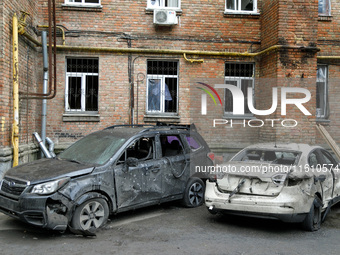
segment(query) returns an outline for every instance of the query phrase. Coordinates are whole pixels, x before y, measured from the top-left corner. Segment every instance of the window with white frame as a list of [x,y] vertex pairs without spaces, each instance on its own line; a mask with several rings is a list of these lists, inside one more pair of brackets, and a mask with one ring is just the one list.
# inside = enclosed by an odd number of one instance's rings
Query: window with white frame
[[178,99],[178,61],[170,61],[148,60],[147,63],[147,102],[146,112],[150,114],[173,114],[177,113]]
[[77,5],[90,6],[99,5],[101,4],[101,0],[65,0],[65,4],[68,5]]
[[327,114],[328,96],[328,66],[324,65],[318,65],[317,70],[317,74],[316,95],[316,117],[319,118],[327,118]]
[[160,8],[167,8],[176,9],[180,9],[180,6],[181,0],[148,0],[147,3],[147,7],[151,9]]
[[98,112],[98,88],[99,80],[98,78],[99,62],[98,58],[66,58],[66,78],[65,101],[65,111],[90,112]]
[[257,0],[226,0],[225,3],[225,11],[227,12],[231,12],[252,13],[256,13],[257,11]]
[[[232,85],[237,87],[242,90],[244,97],[244,111],[245,115],[252,116],[248,106],[248,98],[249,96],[253,97],[253,95],[248,95],[248,88],[254,88],[254,63],[225,63],[225,84]],[[231,92],[229,89],[225,89],[224,100],[224,115],[228,116],[233,114],[233,97]]]
[[330,14],[331,7],[330,0],[319,0],[318,5],[318,11],[319,15],[329,16]]

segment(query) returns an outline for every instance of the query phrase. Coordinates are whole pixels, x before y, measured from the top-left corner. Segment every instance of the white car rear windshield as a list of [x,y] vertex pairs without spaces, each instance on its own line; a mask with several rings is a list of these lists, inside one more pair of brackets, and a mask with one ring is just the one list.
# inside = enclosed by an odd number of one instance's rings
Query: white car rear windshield
[[300,156],[301,152],[289,151],[278,150],[258,149],[245,149],[236,155],[231,161],[249,161],[262,162],[275,164],[290,165],[296,165]]

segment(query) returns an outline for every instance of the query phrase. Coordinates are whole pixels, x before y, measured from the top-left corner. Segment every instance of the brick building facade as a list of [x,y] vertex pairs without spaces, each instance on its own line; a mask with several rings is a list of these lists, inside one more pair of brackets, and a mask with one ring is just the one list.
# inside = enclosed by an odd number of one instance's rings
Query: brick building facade
[[[262,141],[305,142],[315,144],[325,144],[315,127],[317,123],[323,124],[338,143],[340,142],[339,119],[340,104],[337,98],[340,74],[340,3],[335,0],[241,0],[136,0],[132,1],[80,0],[55,0],[57,31],[57,90],[55,98],[47,100],[47,134],[56,144],[56,149],[61,149],[88,133],[116,124],[135,124],[154,123],[158,121],[185,124],[194,122],[213,150],[217,152],[234,152],[247,145]],[[13,114],[12,91],[12,18],[15,12],[20,17],[20,10],[29,13],[26,22],[26,32],[40,42],[41,34],[48,22],[48,1],[20,0],[16,1],[0,0],[0,76],[1,127],[0,146],[0,173],[9,168],[12,160],[12,124]],[[20,147],[20,162],[36,159],[37,146],[31,133],[41,131],[41,100],[26,99],[25,92],[42,92],[43,75],[41,46],[36,46],[29,38],[19,35],[19,85],[21,93],[19,109]],[[215,104],[211,96],[207,97],[208,115],[201,115],[201,99],[203,88],[212,93],[203,83],[213,86],[227,82],[242,88],[253,87],[253,95],[244,94],[252,97],[257,109],[269,109],[272,104],[273,88],[278,87],[278,99],[284,87],[302,87],[311,92],[311,99],[303,105],[313,114],[307,117],[296,106],[288,105],[286,117],[281,115],[280,100],[276,111],[267,116],[254,116],[245,105],[245,116],[234,116],[229,93],[223,88],[215,89],[222,100]],[[214,118],[234,123],[234,127],[223,125],[213,126]],[[296,120],[299,125],[287,128],[281,124],[285,119]],[[285,125],[293,125],[288,120]]]

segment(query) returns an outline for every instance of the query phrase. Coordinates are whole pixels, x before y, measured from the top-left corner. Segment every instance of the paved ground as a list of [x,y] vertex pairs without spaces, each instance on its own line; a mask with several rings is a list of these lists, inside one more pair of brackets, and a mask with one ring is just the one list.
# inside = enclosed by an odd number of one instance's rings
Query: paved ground
[[157,206],[113,216],[105,228],[97,232],[97,237],[84,237],[74,235],[68,232],[62,233],[53,232],[35,228],[8,217],[0,213],[0,254],[46,254],[50,255],[59,254],[146,254],[250,254],[281,254],[329,254],[340,254],[340,205],[336,206],[323,224],[321,230],[312,233],[301,230],[299,225],[282,223],[277,221],[230,216],[218,216],[210,215],[204,206],[193,209],[184,208],[175,203],[170,203],[161,206]]

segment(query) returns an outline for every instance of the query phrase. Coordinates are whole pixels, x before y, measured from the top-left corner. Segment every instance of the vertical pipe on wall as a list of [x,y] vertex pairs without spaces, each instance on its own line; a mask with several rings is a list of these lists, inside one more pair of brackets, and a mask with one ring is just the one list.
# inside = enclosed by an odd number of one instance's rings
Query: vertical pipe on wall
[[[46,31],[42,31],[42,41],[43,61],[43,94],[47,94],[48,84],[48,65],[47,46],[47,33]],[[43,99],[42,102],[42,110],[41,117],[42,115],[41,128],[41,137],[43,145],[46,145],[46,124],[47,104],[47,99]],[[45,155],[41,150],[41,158]]]
[[18,20],[16,14],[14,14],[13,19],[13,74],[13,111],[14,109],[13,116],[12,134],[13,156],[13,167],[17,166],[19,161],[19,91],[18,78],[19,80],[18,71]]

